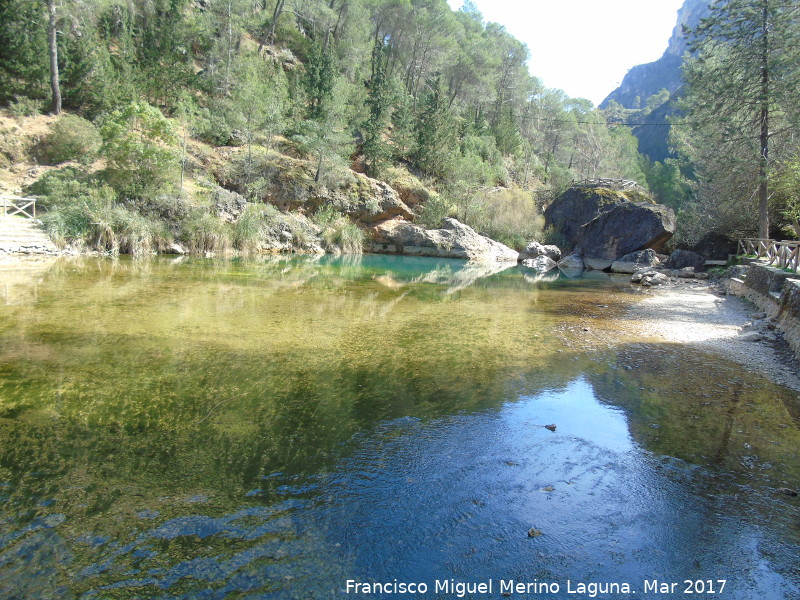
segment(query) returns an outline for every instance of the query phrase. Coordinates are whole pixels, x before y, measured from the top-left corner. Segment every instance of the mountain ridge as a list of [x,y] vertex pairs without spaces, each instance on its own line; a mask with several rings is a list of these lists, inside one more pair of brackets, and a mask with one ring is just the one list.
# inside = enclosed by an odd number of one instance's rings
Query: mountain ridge
[[623,79],[619,87],[612,91],[601,103],[599,108],[606,109],[612,99],[628,109],[638,108],[635,104],[636,96],[642,102],[662,89],[666,89],[672,94],[678,91],[683,83],[681,72],[683,56],[688,49],[688,43],[684,34],[684,27],[693,28],[697,26],[702,18],[707,17],[709,13],[709,0],[686,0],[677,13],[677,21],[664,53],[658,60],[632,67]]

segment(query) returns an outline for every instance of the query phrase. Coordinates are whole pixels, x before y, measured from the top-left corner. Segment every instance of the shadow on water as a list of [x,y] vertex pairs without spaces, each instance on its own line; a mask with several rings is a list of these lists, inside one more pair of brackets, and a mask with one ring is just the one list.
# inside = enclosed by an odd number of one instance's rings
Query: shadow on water
[[346,580],[428,582],[432,593],[435,579],[558,581],[566,598],[566,581],[628,582],[641,593],[644,579],[729,579],[726,598],[793,598],[800,592],[800,507],[783,489],[800,488],[800,426],[795,395],[715,357],[669,345],[631,344],[587,352],[565,344],[559,331],[582,323],[601,301],[609,307],[593,320],[593,328],[611,328],[632,296],[610,279],[530,283],[515,269],[480,273],[461,262],[366,256],[359,260],[280,258],[255,261],[64,261],[38,279],[35,301],[0,308],[0,598],[202,598],[323,597],[343,592]]

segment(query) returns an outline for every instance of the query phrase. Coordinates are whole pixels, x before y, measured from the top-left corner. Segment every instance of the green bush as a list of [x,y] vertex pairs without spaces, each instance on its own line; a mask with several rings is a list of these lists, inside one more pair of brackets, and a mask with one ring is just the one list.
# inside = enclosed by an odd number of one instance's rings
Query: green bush
[[13,117],[25,117],[34,116],[43,113],[43,105],[42,101],[22,96],[17,96],[9,105],[9,111]]
[[231,249],[231,230],[229,225],[210,213],[198,211],[181,223],[180,239],[186,244],[188,250],[193,253],[205,253],[210,252],[223,253]]
[[47,164],[57,164],[72,160],[76,160],[84,164],[91,163],[96,157],[102,142],[99,132],[92,123],[78,116],[72,115],[63,115],[53,126],[51,131],[39,145],[36,153],[38,158]]
[[[52,184],[50,189],[63,189],[67,193],[63,196],[47,196],[47,212],[41,217],[45,230],[57,245],[63,246],[69,243],[95,248],[100,235],[96,235],[96,224],[104,221],[103,215],[107,215],[114,208],[114,192],[106,186],[94,187],[75,180],[61,181],[55,178],[44,184]],[[37,184],[42,183],[41,179]]]
[[70,166],[55,170],[51,170],[42,175],[38,180],[25,189],[26,194],[38,197],[37,208],[44,210],[51,210],[65,206],[83,203],[94,204],[99,193],[104,198],[109,198],[112,203],[115,199],[115,193],[107,186],[102,185],[95,181],[91,175],[82,169]]
[[454,203],[442,195],[432,193],[419,211],[418,223],[427,228],[438,228],[441,224],[442,219],[446,217],[451,217],[456,215],[456,207]]
[[355,254],[361,254],[366,237],[364,231],[348,218],[337,211],[331,205],[325,205],[313,216],[312,220],[321,230],[321,237],[326,249],[332,253]]
[[176,141],[172,123],[165,118],[157,108],[141,102],[135,102],[112,113],[101,128],[101,133],[103,140],[102,152],[107,161],[107,166],[104,175],[110,185],[128,197],[140,198],[163,193],[164,189],[174,187],[178,180],[177,173],[179,158],[173,146]]
[[544,226],[544,219],[538,208],[533,193],[517,189],[503,189],[492,193],[487,193],[485,197],[484,210],[476,215],[474,226],[478,230],[492,238],[514,248],[523,249],[529,241],[541,239]]
[[245,253],[256,251],[266,237],[267,215],[264,206],[260,206],[255,204],[249,204],[237,221],[233,226],[232,239],[233,247],[238,250]]

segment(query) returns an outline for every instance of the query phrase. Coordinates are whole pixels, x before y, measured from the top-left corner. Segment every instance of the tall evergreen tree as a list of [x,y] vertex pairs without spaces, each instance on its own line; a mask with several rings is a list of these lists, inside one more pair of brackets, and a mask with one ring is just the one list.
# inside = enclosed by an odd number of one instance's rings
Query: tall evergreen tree
[[382,45],[376,44],[374,51],[374,71],[367,85],[368,93],[366,104],[368,111],[368,115],[363,127],[363,151],[367,173],[373,176],[377,175],[381,165],[388,157],[390,153],[387,145],[383,138],[386,127],[389,110],[391,103],[390,88],[386,72],[386,54]]
[[785,115],[797,111],[797,91],[800,74],[797,58],[800,41],[800,5],[794,0],[715,0],[710,8],[711,15],[690,32],[690,48],[697,56],[687,64],[684,75],[689,87],[684,107],[697,134],[707,139],[713,139],[718,152],[740,153],[743,146],[752,145],[752,151],[747,151],[753,166],[757,163],[758,229],[760,237],[769,237],[769,173],[771,148]]
[[449,152],[453,141],[452,137],[453,129],[447,109],[447,101],[439,77],[430,84],[430,89],[423,100],[419,118],[417,124],[417,143],[415,155],[416,161],[419,167],[429,174],[440,177],[444,174]]

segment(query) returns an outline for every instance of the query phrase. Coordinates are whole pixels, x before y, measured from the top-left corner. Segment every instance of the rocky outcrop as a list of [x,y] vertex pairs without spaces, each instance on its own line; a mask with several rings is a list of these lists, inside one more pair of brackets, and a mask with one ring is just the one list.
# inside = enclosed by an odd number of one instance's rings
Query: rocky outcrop
[[[654,108],[646,120],[652,123],[665,123],[668,117],[678,113],[675,102],[682,92],[683,80],[682,73],[683,57],[688,48],[684,27],[693,28],[697,26],[701,19],[708,16],[710,0],[686,0],[678,12],[676,24],[666,50],[661,58],[653,62],[632,67],[624,77],[619,87],[611,93],[600,105],[601,109],[608,108],[611,101],[617,102],[627,109],[643,107],[649,98],[664,88],[670,92],[671,98],[660,106]],[[646,155],[653,161],[661,161],[672,155],[668,142],[669,127],[636,126],[635,122],[631,122],[633,135],[639,139],[639,152]]]
[[659,260],[654,250],[650,249],[637,251],[624,256],[611,264],[610,269],[612,272],[619,273],[631,274],[644,268],[653,267],[659,264]]
[[212,199],[214,210],[219,218],[224,221],[230,223],[236,223],[247,206],[247,200],[242,196],[235,192],[227,190],[217,185],[212,192],[213,196]]
[[659,250],[675,231],[676,221],[674,212],[668,207],[656,204],[639,189],[613,189],[606,187],[590,187],[576,186],[569,189],[552,203],[545,211],[546,226],[551,226],[568,240],[583,257],[616,260],[632,252],[649,248]]
[[[314,182],[315,166],[309,161],[277,153],[270,153],[255,160],[254,168],[259,177],[258,191],[254,200],[270,204],[285,212],[303,211],[308,215],[327,205],[357,221],[369,225],[395,217],[413,220],[413,212],[392,187],[386,183],[349,170],[326,182]],[[242,149],[217,149],[212,158],[207,159],[203,167],[212,172],[224,188],[240,193],[254,193],[248,186],[249,179],[241,170],[240,161],[235,160]]]
[[373,240],[368,246],[368,250],[377,253],[456,258],[487,262],[517,262],[518,252],[500,243],[479,234],[469,227],[452,218],[443,218],[441,228],[429,230],[399,218],[395,218],[377,224],[370,229]]
[[532,240],[519,254],[519,261],[521,262],[528,259],[534,259],[540,256],[545,256],[556,262],[561,259],[561,251],[556,245],[544,245]]
[[315,196],[315,203],[330,204],[339,211],[360,222],[369,225],[397,217],[401,217],[408,220],[413,219],[413,212],[401,199],[398,193],[385,182],[379,181],[360,174],[355,174],[356,184],[350,188],[338,189],[321,188]]

